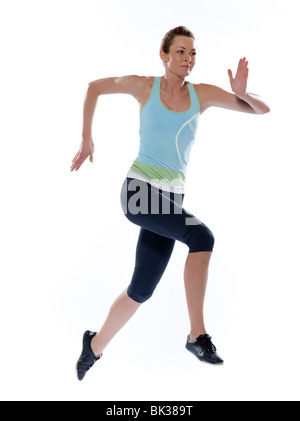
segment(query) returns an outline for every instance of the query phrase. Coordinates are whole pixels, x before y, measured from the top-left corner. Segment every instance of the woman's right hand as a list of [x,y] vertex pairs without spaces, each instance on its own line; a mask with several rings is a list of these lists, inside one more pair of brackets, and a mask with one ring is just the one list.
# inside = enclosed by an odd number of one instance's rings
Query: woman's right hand
[[72,161],[72,164],[70,170],[73,171],[73,170],[77,171],[81,166],[85,160],[89,157],[91,163],[93,161],[94,147],[94,143],[92,137],[88,137],[90,138],[83,139],[79,150],[75,156]]

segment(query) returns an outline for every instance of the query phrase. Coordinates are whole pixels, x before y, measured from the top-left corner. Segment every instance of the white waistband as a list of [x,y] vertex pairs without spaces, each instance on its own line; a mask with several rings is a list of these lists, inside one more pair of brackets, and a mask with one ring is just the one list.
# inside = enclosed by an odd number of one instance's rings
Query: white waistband
[[137,173],[132,171],[128,171],[127,176],[128,178],[132,178],[147,182],[148,183],[154,187],[161,190],[177,194],[184,194],[185,190],[183,186],[172,186],[160,183],[156,180],[153,180],[143,176],[143,175]]

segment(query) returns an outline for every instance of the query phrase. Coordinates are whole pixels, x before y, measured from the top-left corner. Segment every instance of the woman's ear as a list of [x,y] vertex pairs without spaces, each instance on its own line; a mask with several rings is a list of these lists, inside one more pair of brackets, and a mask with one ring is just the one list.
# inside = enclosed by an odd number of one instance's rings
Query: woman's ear
[[168,61],[168,55],[164,52],[162,51],[164,50],[160,50],[160,57],[163,62],[163,63],[167,63]]

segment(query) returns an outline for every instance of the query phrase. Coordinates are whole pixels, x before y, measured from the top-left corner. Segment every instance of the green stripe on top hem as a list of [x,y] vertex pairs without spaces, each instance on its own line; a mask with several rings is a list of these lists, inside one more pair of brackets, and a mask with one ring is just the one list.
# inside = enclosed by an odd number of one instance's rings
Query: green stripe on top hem
[[154,180],[159,183],[166,185],[177,187],[184,187],[185,183],[185,174],[182,172],[167,169],[148,164],[142,163],[135,160],[130,168],[130,171],[140,174],[145,177],[151,180]]

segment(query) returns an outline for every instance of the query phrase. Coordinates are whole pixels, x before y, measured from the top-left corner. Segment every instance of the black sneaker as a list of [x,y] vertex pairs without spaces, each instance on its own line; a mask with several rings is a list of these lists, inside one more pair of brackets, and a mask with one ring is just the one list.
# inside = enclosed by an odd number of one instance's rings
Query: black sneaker
[[190,341],[188,337],[185,348],[194,354],[200,361],[205,362],[211,364],[222,364],[224,362],[216,352],[216,348],[211,341],[211,337],[207,334],[199,335],[194,341]]
[[82,352],[79,358],[76,366],[78,379],[81,380],[83,379],[86,373],[94,364],[97,360],[101,358],[102,354],[101,354],[97,358],[93,352],[91,346],[91,342],[92,338],[96,335],[97,332],[92,332],[88,330],[84,332],[83,339],[83,347]]

